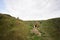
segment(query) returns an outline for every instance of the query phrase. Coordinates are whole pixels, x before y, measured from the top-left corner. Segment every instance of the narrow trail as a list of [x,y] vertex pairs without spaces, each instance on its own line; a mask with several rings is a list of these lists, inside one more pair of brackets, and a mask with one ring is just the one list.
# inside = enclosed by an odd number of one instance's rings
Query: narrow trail
[[37,35],[37,36],[41,36],[41,34],[37,28],[38,27],[34,27],[31,31],[31,33],[33,33]]

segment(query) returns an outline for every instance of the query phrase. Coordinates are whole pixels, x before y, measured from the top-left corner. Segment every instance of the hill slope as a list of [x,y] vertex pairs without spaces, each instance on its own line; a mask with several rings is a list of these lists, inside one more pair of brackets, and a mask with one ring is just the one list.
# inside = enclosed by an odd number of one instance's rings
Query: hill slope
[[15,18],[9,15],[5,14],[0,14],[0,40],[28,40],[29,28],[23,21]]
[[[41,24],[41,28],[40,26],[41,31],[45,33],[46,34],[42,34],[42,38],[45,40],[60,40],[60,18],[55,18],[53,19],[49,19],[45,21],[44,20]],[[44,36],[44,37],[43,38],[43,36]]]
[[[45,20],[40,20],[42,21],[39,20],[37,21],[38,20],[34,21],[24,21],[19,19],[6,14],[0,14],[0,40],[60,40],[60,18],[56,18]],[[38,30],[41,34],[42,35],[38,37],[37,35],[33,34],[30,33],[30,29],[31,31],[36,23],[37,22],[38,27],[39,29]]]
[[[28,23],[29,27],[30,25],[32,29],[33,27],[35,22],[40,22],[37,24],[41,24],[39,26],[39,31],[41,32],[41,36],[39,40],[41,39],[42,40],[60,40],[60,18],[54,18],[52,19],[45,20],[37,21],[38,20],[34,21],[25,21],[27,25]],[[34,39],[35,39],[35,38],[34,37]]]

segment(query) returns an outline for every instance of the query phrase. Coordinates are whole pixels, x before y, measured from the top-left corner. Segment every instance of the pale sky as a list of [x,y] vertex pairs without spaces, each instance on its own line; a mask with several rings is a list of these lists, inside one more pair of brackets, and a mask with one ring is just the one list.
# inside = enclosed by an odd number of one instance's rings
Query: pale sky
[[[45,20],[45,19],[49,19],[50,18],[60,17],[60,0],[3,0],[2,2],[4,3],[0,3],[0,4],[3,4],[4,7],[1,9],[1,10],[3,10],[3,8],[4,8],[4,11],[2,11],[3,13],[9,14],[15,17],[19,17],[20,19],[22,19],[22,20]],[[1,2],[1,0],[0,1]],[[0,5],[1,6],[1,5]],[[1,7],[0,8],[1,8]]]

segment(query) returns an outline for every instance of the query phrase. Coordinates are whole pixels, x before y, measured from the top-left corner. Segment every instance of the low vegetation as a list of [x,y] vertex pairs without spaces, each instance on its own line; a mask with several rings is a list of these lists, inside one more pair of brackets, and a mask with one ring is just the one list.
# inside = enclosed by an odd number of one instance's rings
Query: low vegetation
[[[0,14],[0,40],[60,40],[60,18],[55,18],[46,20],[42,20],[30,21],[25,21],[21,20],[18,18],[16,18],[6,14]],[[41,36],[39,36],[33,33],[31,33],[31,31],[34,27],[35,23],[36,24],[38,25],[37,29],[41,34]]]
[[4,14],[0,14],[0,40],[28,40],[29,30],[28,24],[27,26],[23,21],[22,21],[9,15]]

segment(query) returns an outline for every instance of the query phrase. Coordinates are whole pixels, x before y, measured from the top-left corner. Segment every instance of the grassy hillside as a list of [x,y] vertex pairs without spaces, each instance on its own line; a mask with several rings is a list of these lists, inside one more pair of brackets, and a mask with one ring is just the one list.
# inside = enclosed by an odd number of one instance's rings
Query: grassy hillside
[[0,40],[28,40],[29,30],[29,26],[24,23],[23,21],[18,19],[6,14],[0,14]]
[[[36,21],[38,20],[34,21],[25,21],[29,26],[33,27],[33,24],[36,22],[40,22],[37,24],[40,24],[39,29],[39,30],[41,33],[41,37],[39,37],[40,39],[38,40],[42,39],[40,40],[60,40],[60,18],[55,18],[46,20]],[[37,37],[37,39],[38,39],[38,38]]]
[[[18,18],[16,18],[6,14],[0,14],[0,40],[60,40],[60,18],[55,18],[46,20],[42,20],[30,21],[24,21]],[[33,34],[30,32],[33,28],[36,23],[38,25],[38,29],[41,34],[41,36],[37,36],[36,34]]]
[[41,28],[40,26],[41,31],[45,33],[46,34],[42,34],[42,36],[43,40],[60,40],[60,18],[53,18],[55,19],[50,19],[46,20],[41,23]]

